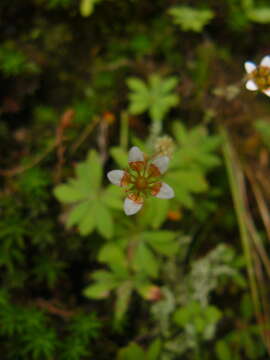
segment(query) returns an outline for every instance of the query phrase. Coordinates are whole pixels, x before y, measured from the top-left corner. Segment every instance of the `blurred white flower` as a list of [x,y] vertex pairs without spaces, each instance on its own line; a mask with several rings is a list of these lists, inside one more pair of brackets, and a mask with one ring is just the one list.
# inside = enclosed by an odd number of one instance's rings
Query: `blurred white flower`
[[259,65],[256,65],[255,63],[248,61],[244,63],[245,68],[247,72],[247,77],[248,79],[246,83],[246,88],[249,90],[254,91],[259,90],[268,96],[270,96],[270,56],[265,56],[261,61]]

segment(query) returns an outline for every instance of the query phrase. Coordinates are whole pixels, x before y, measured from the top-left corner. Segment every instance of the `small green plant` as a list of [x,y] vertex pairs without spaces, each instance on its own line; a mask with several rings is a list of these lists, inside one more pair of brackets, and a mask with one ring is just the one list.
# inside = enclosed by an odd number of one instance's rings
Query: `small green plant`
[[178,82],[178,78],[173,76],[165,78],[164,79],[160,76],[156,74],[152,74],[149,78],[148,83],[143,82],[141,79],[132,77],[127,80],[127,83],[130,90],[129,97],[130,104],[129,107],[129,112],[134,115],[143,113],[148,111],[152,121],[162,121],[167,113],[171,108],[176,106],[179,102],[179,96],[173,92]]
[[39,71],[38,66],[34,63],[29,61],[26,55],[20,50],[16,48],[16,45],[11,42],[5,42],[0,48],[0,69],[3,74],[7,76],[14,76],[29,72],[31,73],[35,73]]
[[253,22],[262,24],[266,24],[270,22],[270,7],[261,5],[262,6],[256,6],[255,1],[253,0],[242,0],[242,6],[245,13],[248,19],[249,20]]
[[[175,195],[180,204],[187,207],[192,208],[194,203],[192,194],[202,193],[206,191],[208,187],[205,175],[212,168],[220,164],[219,158],[215,152],[220,142],[219,137],[209,135],[206,128],[202,126],[196,126],[189,130],[180,122],[175,122],[173,125],[173,131],[176,139],[177,145],[171,164],[169,171],[165,176],[165,180],[169,182],[175,190]],[[181,186],[177,186],[177,184],[181,184]]]
[[106,238],[111,238],[114,232],[114,229],[111,209],[122,209],[121,195],[116,187],[110,186],[104,189],[101,186],[103,172],[100,156],[93,150],[89,152],[87,160],[77,165],[76,170],[76,178],[71,180],[66,184],[58,185],[54,191],[55,195],[59,201],[69,204],[74,204],[68,216],[67,225],[69,227],[77,225],[81,235],[89,235],[96,228],[99,233]]
[[119,350],[118,354],[117,355],[117,360],[139,360],[137,359],[146,360],[158,360],[161,352],[161,342],[158,338],[157,340],[153,341],[148,348],[147,351],[143,350],[140,346],[135,343],[131,343],[127,346]]
[[178,24],[183,31],[188,31],[201,32],[206,25],[213,19],[214,15],[213,11],[209,9],[196,9],[191,7],[185,6],[177,6],[172,8],[167,12],[173,17],[173,21],[177,26]]
[[[133,266],[129,261],[123,248],[115,244],[111,243],[103,246],[99,253],[98,260],[108,266],[110,270],[98,270],[92,273],[91,277],[95,282],[87,287],[84,292],[85,296],[94,299],[102,299],[107,298],[110,294],[110,292],[114,290],[116,295],[115,310],[115,318],[116,326],[122,320],[128,308],[131,298],[132,293],[135,291],[146,299],[151,299],[152,296],[155,296],[155,292],[158,292],[158,288],[152,284],[146,272],[136,271]],[[157,268],[155,264],[153,268]]]
[[97,338],[100,333],[101,325],[94,313],[89,314],[81,313],[72,318],[71,322],[68,324],[67,329],[68,334],[65,338],[63,342],[60,347],[61,350],[59,359],[63,360],[80,360],[82,357],[91,356],[91,341]]
[[54,355],[59,342],[55,331],[53,328],[47,326],[47,319],[44,313],[33,307],[32,308],[28,307],[14,305],[9,302],[8,298],[5,298],[2,304],[0,313],[1,327],[1,334],[5,339],[9,339],[13,345],[11,349],[7,350],[15,357],[24,358],[29,357],[35,360],[43,359],[50,360]]
[[210,305],[203,307],[199,302],[191,302],[184,307],[182,307],[176,311],[173,317],[175,322],[177,325],[186,329],[185,331],[194,337],[195,342],[197,336],[201,339],[208,340],[212,338],[216,326],[222,315],[221,311],[214,306]]
[[27,61],[25,55],[18,51],[9,47],[10,46],[2,46],[0,49],[0,68],[3,73],[10,76],[15,75],[17,75],[24,71]]

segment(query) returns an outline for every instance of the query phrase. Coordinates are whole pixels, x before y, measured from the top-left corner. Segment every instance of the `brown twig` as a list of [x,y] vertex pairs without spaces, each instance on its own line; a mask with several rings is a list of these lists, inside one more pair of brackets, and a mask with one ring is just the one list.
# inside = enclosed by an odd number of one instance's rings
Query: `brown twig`
[[87,138],[92,132],[100,120],[100,118],[96,116],[97,117],[94,117],[92,121],[88,124],[79,137],[76,141],[76,142],[72,144],[70,152],[72,154],[74,154],[77,150]]
[[39,163],[52,151],[57,147],[57,142],[56,140],[51,144],[50,144],[43,154],[40,155],[35,158],[32,162],[27,165],[23,166],[17,166],[11,169],[0,169],[0,175],[7,177],[11,177],[22,173],[30,169],[35,166]]
[[39,308],[43,309],[51,314],[59,316],[64,319],[67,320],[74,316],[75,314],[75,312],[74,311],[66,310],[60,308],[56,306],[55,302],[51,302],[41,298],[40,298],[36,300],[36,304]]
[[55,175],[55,180],[56,184],[60,180],[63,166],[65,161],[64,156],[66,149],[67,148],[63,145],[65,140],[64,135],[65,129],[71,126],[75,113],[76,112],[72,109],[67,109],[61,117],[59,124],[59,125],[56,130],[56,134],[57,152],[56,151],[58,161],[57,163]]
[[108,157],[107,144],[108,146],[108,133],[109,123],[105,121],[101,121],[100,123],[98,136],[97,140],[101,158],[102,163],[103,165],[106,161]]

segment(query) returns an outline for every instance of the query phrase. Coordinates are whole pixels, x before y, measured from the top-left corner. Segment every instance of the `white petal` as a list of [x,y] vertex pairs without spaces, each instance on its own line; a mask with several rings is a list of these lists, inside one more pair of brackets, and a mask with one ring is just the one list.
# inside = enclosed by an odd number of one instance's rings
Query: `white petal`
[[127,197],[124,201],[124,211],[127,216],[132,215],[136,213],[140,210],[143,205],[143,203],[137,203],[132,200],[128,198]]
[[174,191],[169,185],[163,182],[162,181],[162,185],[159,191],[155,196],[155,197],[162,199],[169,199],[174,197],[175,196]]
[[118,186],[121,186],[121,181],[125,173],[124,171],[120,170],[113,170],[109,172],[108,171],[107,176],[108,178],[111,183]]
[[262,66],[269,67],[270,67],[270,56],[265,56],[261,61],[260,65]]
[[248,74],[249,73],[250,73],[256,69],[256,67],[255,63],[248,61],[244,63],[245,68]]
[[246,88],[249,90],[253,91],[258,90],[258,86],[256,84],[253,80],[248,80],[246,83]]
[[128,158],[128,162],[144,161],[144,155],[138,147],[135,146],[131,148],[129,152]]
[[169,162],[169,158],[166,156],[161,156],[159,157],[158,157],[152,161],[152,165],[153,163],[159,170],[162,175],[167,170]]
[[268,96],[270,96],[270,89],[266,89],[268,90],[263,90],[263,93],[267,95]]

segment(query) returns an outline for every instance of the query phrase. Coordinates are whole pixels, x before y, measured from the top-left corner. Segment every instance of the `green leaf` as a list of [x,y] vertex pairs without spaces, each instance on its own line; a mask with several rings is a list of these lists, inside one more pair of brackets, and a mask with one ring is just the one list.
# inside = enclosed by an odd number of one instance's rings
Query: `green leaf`
[[120,322],[122,319],[127,310],[130,300],[133,289],[133,284],[129,281],[125,281],[117,288],[116,295],[117,296],[115,306],[115,317],[116,323]]
[[81,235],[88,235],[94,230],[95,226],[95,218],[94,213],[95,211],[93,207],[91,205],[88,209],[87,213],[84,214],[83,218],[80,219],[78,223],[78,227]]
[[149,226],[154,229],[155,229],[159,228],[166,219],[169,208],[169,201],[164,201],[163,199],[159,199],[154,197],[150,197],[145,203],[143,212],[143,216],[139,217],[138,222],[144,227]]
[[164,80],[162,84],[162,92],[166,94],[174,89],[177,85],[179,81],[179,79],[177,77],[173,76],[165,79]]
[[[209,188],[203,175],[200,171],[186,170],[188,171],[182,170],[178,171],[170,171],[165,177],[166,182],[174,189],[176,198],[181,204],[191,209],[194,204],[192,194],[204,192]],[[178,185],[181,184],[181,186]]]
[[258,7],[256,8],[250,9],[247,13],[248,19],[252,21],[257,23],[266,24],[270,23],[270,7]]
[[64,203],[71,203],[76,202],[84,198],[84,196],[81,192],[80,189],[76,188],[71,185],[65,184],[57,186],[54,190],[54,194],[56,198],[60,201]]
[[230,360],[233,358],[229,345],[224,340],[220,340],[216,343],[215,347],[215,351],[217,355],[218,359],[219,360]]
[[183,31],[188,31],[201,32],[206,25],[211,21],[214,16],[213,10],[207,9],[195,9],[194,7],[184,6],[177,6],[172,8],[167,12],[173,17],[173,21],[177,26],[178,24]]
[[128,155],[122,148],[118,147],[112,147],[110,150],[110,154],[111,154],[114,160],[120,168],[124,168],[127,166],[128,162]]
[[115,275],[115,274],[108,271],[100,270],[94,272],[91,276],[94,281],[95,279],[95,283],[92,284],[85,288],[84,293],[86,297],[94,298],[98,299],[107,297],[108,296],[110,291],[117,287],[119,285],[119,281]]
[[174,314],[173,320],[180,326],[185,327],[188,325],[193,325],[197,333],[203,334],[205,330],[209,324],[215,324],[219,320],[221,316],[221,312],[214,306],[202,306],[198,301],[192,301],[185,306],[177,310]]
[[109,294],[111,290],[115,287],[115,284],[114,283],[102,282],[97,282],[96,284],[90,285],[84,289],[84,295],[89,298],[99,299],[106,298]]
[[80,222],[82,218],[84,218],[86,214],[90,211],[91,205],[88,201],[86,201],[74,206],[74,207],[71,211],[68,216],[67,222],[67,226],[70,227],[71,227],[77,223],[79,223]]
[[113,236],[114,230],[114,226],[111,214],[109,210],[99,201],[96,201],[93,206],[94,207],[94,211],[95,222],[98,232],[107,239],[109,239]]
[[122,249],[117,245],[113,243],[108,243],[103,246],[100,251],[98,256],[98,260],[107,264],[111,266],[117,265],[122,267],[126,267],[126,258],[124,253]]
[[135,92],[142,93],[140,94],[145,93],[146,97],[148,93],[148,89],[147,87],[143,81],[139,79],[134,77],[129,77],[127,81],[127,86],[128,84],[129,89]]
[[103,168],[102,170],[102,165],[100,157],[95,150],[91,150],[88,155],[87,160],[89,171],[89,187],[90,187],[92,191],[98,191],[99,188],[101,184],[102,178]]
[[98,270],[91,274],[91,277],[92,279],[97,281],[98,282],[108,283],[108,284],[116,282],[117,284],[116,278],[114,273],[108,271],[102,270]]
[[116,208],[120,209],[122,206],[120,193],[110,185],[108,188],[103,191],[101,190],[102,172],[102,165],[100,157],[95,150],[91,150],[88,154],[86,161],[79,163],[76,168],[76,179],[70,179],[68,183],[57,186],[54,190],[56,197],[61,201],[65,203],[74,203],[71,211],[68,216],[67,225],[69,227],[77,224],[81,235],[88,235],[96,228],[101,235],[107,239],[112,238],[114,231],[114,226],[110,208]]
[[147,351],[145,360],[158,360],[159,356],[161,352],[161,343],[160,339],[155,339],[157,340],[153,341]]
[[167,113],[170,109],[178,104],[179,100],[179,95],[172,93],[177,84],[178,80],[176,77],[169,77],[164,79],[157,74],[153,74],[149,76],[148,82],[146,85],[142,80],[135,78],[129,78],[127,82],[129,87],[131,91],[129,95],[129,112],[132,114],[140,114],[146,111],[148,111],[152,120],[155,121],[162,121]]
[[139,271],[145,272],[146,274],[155,278],[158,274],[158,270],[159,266],[158,261],[149,248],[142,242],[140,242],[137,247],[134,257],[134,264],[135,268]]
[[[134,343],[132,343],[127,346],[127,347],[120,349],[117,356],[117,360],[143,360],[144,358],[144,353],[142,349],[136,344]],[[151,359],[146,359],[149,360]]]
[[129,96],[130,104],[128,110],[131,113],[129,114],[137,115],[147,111],[147,110],[149,106],[148,98],[147,98],[142,95],[140,96]]
[[101,196],[101,200],[107,207],[118,210],[122,210],[123,208],[123,201],[122,196],[123,198],[123,192],[121,188],[114,185],[109,185],[103,192]]
[[206,319],[208,323],[216,323],[221,318],[222,314],[219,309],[214,306],[208,305],[204,311],[204,316]]
[[187,169],[187,168],[194,169],[194,168],[199,169],[204,172],[220,164],[220,161],[218,157],[215,153],[215,149],[216,150],[221,141],[220,137],[216,136],[210,136],[207,132],[207,128],[200,126],[196,126],[187,132],[187,130],[182,123],[176,121],[173,125],[173,131],[179,146],[171,163],[171,168],[180,167]]
[[176,253],[179,247],[179,245],[177,241],[175,241],[175,233],[171,231],[167,231],[163,230],[165,231],[156,231],[146,232],[142,233],[142,238],[156,251],[161,254],[165,255],[170,256]]

